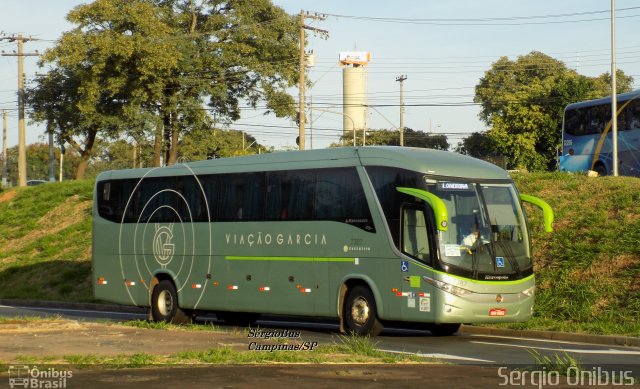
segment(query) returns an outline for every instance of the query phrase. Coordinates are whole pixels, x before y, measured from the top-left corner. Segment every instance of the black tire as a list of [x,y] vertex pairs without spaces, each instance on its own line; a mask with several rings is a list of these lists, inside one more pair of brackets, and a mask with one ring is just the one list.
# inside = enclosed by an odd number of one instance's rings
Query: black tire
[[377,310],[374,296],[368,287],[359,285],[350,289],[347,294],[343,308],[343,319],[345,328],[347,332],[351,332],[361,336],[376,336],[382,331],[383,327],[379,321],[377,315]]
[[598,173],[598,176],[606,176],[607,174],[607,170],[604,164],[600,162],[594,166],[594,170]]
[[179,307],[177,292],[173,283],[169,280],[162,280],[153,290],[151,302],[151,309],[152,317],[155,322],[162,322],[176,324],[185,324],[193,322],[189,311],[183,310]]
[[440,324],[433,324],[429,326],[429,331],[435,336],[450,336],[454,334],[460,330],[461,324],[459,323],[444,323]]

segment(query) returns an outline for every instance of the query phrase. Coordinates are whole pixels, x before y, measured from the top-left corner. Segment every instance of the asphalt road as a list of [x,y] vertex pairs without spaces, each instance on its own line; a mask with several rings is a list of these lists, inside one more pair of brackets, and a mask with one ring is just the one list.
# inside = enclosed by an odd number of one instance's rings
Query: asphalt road
[[[490,366],[508,366],[514,368],[520,368],[535,365],[531,352],[535,352],[552,357],[556,355],[567,355],[576,360],[583,366],[598,366],[615,369],[633,370],[636,377],[640,377],[640,347],[614,346],[572,341],[522,337],[505,335],[483,335],[464,332],[448,337],[433,337],[429,332],[397,328],[384,330],[375,340],[379,349],[399,353],[408,353],[437,358],[444,362],[459,365]],[[61,315],[66,318],[88,321],[104,320],[123,321],[134,319],[146,320],[146,314],[140,313],[61,308],[16,306],[0,305],[0,317]],[[303,339],[325,343],[331,343],[338,340],[338,327],[337,323],[273,317],[256,323],[263,329],[294,329],[301,332]],[[215,315],[198,317],[199,321],[215,321],[216,325],[224,327],[224,323],[216,321]]]

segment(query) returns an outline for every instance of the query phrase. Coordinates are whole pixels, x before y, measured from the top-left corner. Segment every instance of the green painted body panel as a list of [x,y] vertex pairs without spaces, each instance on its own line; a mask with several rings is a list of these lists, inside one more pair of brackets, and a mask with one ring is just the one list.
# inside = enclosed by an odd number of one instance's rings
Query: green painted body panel
[[[330,221],[295,221],[164,223],[119,224],[102,219],[94,207],[93,246],[94,291],[96,299],[137,306],[149,306],[149,286],[156,275],[163,274],[175,281],[180,307],[207,311],[234,311],[338,317],[340,288],[348,280],[359,279],[367,283],[374,293],[380,319],[420,322],[477,322],[524,321],[531,316],[533,297],[523,298],[522,291],[534,286],[533,276],[516,282],[478,282],[440,272],[400,253],[394,245],[384,218],[363,166],[393,166],[445,177],[475,178],[489,180],[511,180],[505,171],[488,163],[452,153],[431,150],[387,147],[365,147],[282,153],[204,161],[155,169],[134,169],[101,173],[97,180],[260,171],[356,166],[376,230],[372,232],[345,223]],[[424,277],[441,280],[471,291],[474,297],[467,299],[447,293],[424,281]],[[507,308],[506,315],[499,317],[489,317],[491,308]],[[504,296],[504,302],[495,302],[498,294]]]

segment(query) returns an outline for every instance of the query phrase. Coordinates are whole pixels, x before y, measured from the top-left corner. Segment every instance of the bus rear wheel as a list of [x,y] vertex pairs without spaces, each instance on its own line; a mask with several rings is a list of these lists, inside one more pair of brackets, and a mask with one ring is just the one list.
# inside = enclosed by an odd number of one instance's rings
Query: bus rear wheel
[[344,323],[347,331],[362,336],[375,336],[379,334],[383,328],[377,317],[377,310],[374,297],[370,289],[359,284],[348,291],[343,310]]
[[598,162],[594,167],[594,169],[598,174],[598,176],[606,176],[607,174],[607,170],[605,166],[602,162]]
[[177,324],[184,324],[192,322],[191,317],[188,312],[181,309],[178,304],[178,298],[176,289],[172,281],[166,280],[162,280],[153,290],[151,302],[151,311],[153,320],[157,322],[161,322]]

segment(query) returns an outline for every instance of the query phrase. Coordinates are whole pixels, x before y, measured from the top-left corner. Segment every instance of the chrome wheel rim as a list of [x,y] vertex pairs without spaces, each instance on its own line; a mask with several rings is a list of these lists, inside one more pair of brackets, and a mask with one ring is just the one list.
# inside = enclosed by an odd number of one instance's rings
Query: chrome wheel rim
[[365,325],[369,319],[370,312],[370,308],[367,300],[362,297],[359,297],[354,300],[351,310],[351,315],[354,322],[359,325]]
[[157,303],[159,313],[164,316],[168,316],[172,310],[173,306],[173,299],[171,293],[165,290],[164,290],[159,293]]

